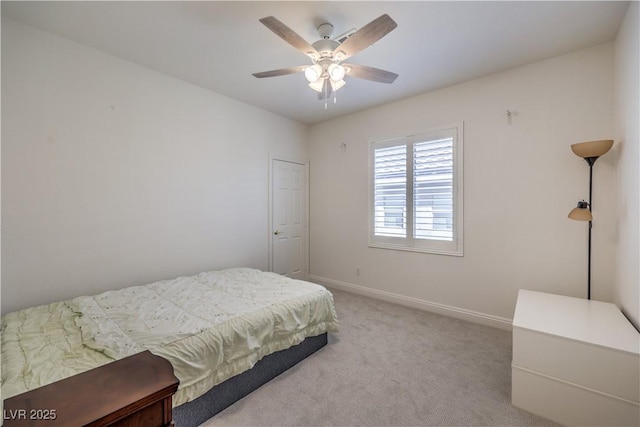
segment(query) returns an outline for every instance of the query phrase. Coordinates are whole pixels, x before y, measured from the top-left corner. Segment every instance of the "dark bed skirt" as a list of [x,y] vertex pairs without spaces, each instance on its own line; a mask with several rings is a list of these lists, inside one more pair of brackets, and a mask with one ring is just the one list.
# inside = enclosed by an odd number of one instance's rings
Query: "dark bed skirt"
[[327,333],[313,337],[309,337],[299,344],[288,349],[276,352],[263,358],[251,369],[231,378],[216,386],[203,395],[193,401],[185,403],[173,409],[173,421],[177,427],[194,427],[199,425],[221,411],[239,400],[269,381],[323,347],[327,344]]

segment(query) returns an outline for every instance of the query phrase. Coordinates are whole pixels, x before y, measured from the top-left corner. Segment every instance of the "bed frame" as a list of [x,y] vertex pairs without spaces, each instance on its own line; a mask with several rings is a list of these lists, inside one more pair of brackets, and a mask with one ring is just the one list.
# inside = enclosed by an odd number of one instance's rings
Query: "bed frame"
[[288,349],[279,351],[264,357],[251,369],[231,378],[216,386],[203,395],[192,401],[173,408],[173,421],[177,427],[190,427],[199,425],[285,371],[326,345],[328,341],[327,333],[318,336],[306,338],[303,342]]

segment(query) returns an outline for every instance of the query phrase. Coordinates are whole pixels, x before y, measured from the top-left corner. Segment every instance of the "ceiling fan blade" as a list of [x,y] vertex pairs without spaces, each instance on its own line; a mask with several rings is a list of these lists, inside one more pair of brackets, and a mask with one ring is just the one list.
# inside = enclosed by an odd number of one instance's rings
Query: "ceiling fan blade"
[[301,52],[313,59],[319,59],[320,55],[315,48],[290,28],[273,16],[269,16],[258,20],[264,25],[281,38]]
[[307,67],[308,66],[304,65],[299,66],[286,68],[267,71],[255,73],[252,74],[257,78],[273,77],[292,74],[304,71]]
[[323,84],[322,91],[318,93],[318,99],[320,100],[327,99],[331,96],[332,92],[332,87],[330,83],[328,78],[325,78]]
[[383,83],[393,83],[398,76],[398,74],[377,68],[355,64],[341,64],[345,67],[347,76]]
[[371,45],[383,37],[397,27],[397,23],[387,14],[384,14],[379,17],[357,31],[333,51],[334,58],[341,61],[352,56]]

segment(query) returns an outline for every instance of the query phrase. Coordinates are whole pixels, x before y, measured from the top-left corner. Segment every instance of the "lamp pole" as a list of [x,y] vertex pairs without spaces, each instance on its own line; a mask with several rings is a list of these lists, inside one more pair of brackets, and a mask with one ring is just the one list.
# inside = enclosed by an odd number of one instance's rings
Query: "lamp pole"
[[[588,227],[588,292],[587,299],[590,300],[591,298],[591,260],[592,256],[591,252],[592,230],[592,220],[589,220]],[[588,157],[584,159],[589,165],[589,208],[592,214],[593,213],[592,200],[592,190],[593,170],[593,166],[598,157]]]

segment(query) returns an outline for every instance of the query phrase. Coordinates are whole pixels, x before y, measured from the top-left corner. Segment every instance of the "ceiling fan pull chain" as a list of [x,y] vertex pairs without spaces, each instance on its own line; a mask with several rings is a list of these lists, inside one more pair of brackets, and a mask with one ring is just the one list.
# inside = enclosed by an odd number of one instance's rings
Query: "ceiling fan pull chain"
[[324,108],[327,109],[328,107],[327,103],[327,99],[329,95],[328,93],[329,81],[325,79],[324,89],[325,91],[324,97],[325,103]]

